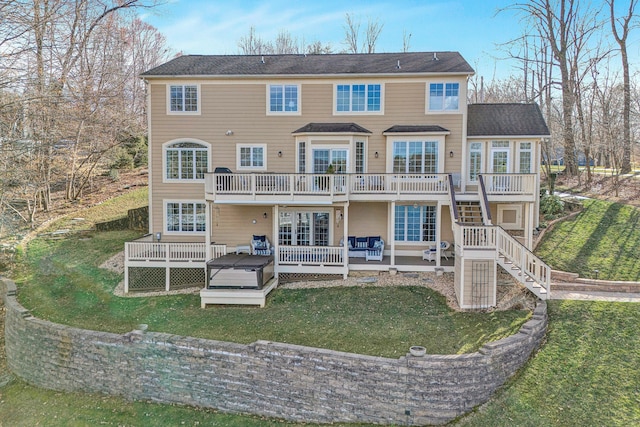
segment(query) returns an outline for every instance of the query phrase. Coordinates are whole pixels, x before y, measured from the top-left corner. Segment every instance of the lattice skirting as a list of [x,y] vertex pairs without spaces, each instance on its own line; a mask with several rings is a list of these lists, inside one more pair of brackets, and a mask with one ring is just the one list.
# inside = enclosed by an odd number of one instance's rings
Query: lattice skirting
[[[129,267],[129,279],[128,288],[130,292],[151,291],[161,291],[165,290],[166,276],[166,268],[162,267]],[[206,276],[203,268],[174,268],[169,268],[170,285],[170,289],[178,289],[198,286],[204,287]]]
[[302,273],[279,273],[278,278],[278,283],[288,283],[306,281],[313,281],[336,280],[342,280],[343,276],[340,274],[324,274]]

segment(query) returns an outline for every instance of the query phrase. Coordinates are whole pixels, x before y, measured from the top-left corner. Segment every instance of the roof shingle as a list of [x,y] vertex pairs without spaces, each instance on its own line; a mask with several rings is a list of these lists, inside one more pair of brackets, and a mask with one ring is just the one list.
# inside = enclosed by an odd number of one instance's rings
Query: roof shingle
[[280,75],[388,74],[437,73],[450,73],[471,74],[475,71],[458,52],[406,52],[402,53],[342,54],[327,54],[305,55],[301,54],[277,55],[183,55],[141,74],[144,78],[175,76],[247,76]]
[[467,136],[549,136],[550,133],[538,105],[534,104],[506,103],[494,104],[472,104],[468,105],[468,117]]
[[293,132],[294,134],[299,133],[370,133],[372,132],[355,123],[308,123],[308,124],[298,129]]

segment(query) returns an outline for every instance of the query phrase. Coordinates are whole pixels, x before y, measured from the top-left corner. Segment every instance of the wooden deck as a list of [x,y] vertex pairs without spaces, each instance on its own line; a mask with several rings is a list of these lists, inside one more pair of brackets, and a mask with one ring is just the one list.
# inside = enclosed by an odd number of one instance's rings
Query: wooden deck
[[267,295],[278,286],[278,279],[273,278],[261,289],[203,289],[200,291],[201,303],[201,307],[205,309],[207,305],[257,305],[262,308],[265,306]]

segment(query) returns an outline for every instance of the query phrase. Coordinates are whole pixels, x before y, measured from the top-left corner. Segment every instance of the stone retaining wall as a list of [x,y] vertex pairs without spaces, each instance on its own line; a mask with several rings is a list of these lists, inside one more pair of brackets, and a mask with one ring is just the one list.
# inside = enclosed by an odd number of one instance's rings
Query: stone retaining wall
[[128,210],[127,217],[124,217],[109,221],[100,223],[96,223],[96,231],[114,231],[131,229],[132,230],[140,230],[144,231],[148,230],[148,206]]
[[547,317],[545,302],[539,301],[532,317],[516,335],[484,345],[477,353],[458,355],[429,355],[418,357],[409,355],[395,359],[368,356],[265,341],[245,345],[136,330],[122,335],[78,329],[34,318],[15,298],[15,285],[8,279],[0,282],[0,296],[5,286],[6,322],[5,326],[7,364],[13,374],[36,386],[55,390],[105,393],[135,399],[209,407],[232,413],[249,413],[290,420],[326,423],[339,422],[416,425],[443,424],[487,401],[495,390],[520,368],[540,345],[546,333]]

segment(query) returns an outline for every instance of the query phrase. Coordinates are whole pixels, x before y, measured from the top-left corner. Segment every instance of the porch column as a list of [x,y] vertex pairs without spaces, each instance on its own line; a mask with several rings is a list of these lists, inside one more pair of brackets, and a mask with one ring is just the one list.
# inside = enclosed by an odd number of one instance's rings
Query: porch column
[[441,226],[442,206],[441,201],[438,201],[436,211],[436,267],[439,267],[441,263]]
[[274,248],[274,274],[276,279],[278,279],[279,273],[279,212],[279,204],[275,204],[272,210],[273,222],[273,232],[272,237]]
[[349,203],[348,201],[344,204],[343,211],[343,221],[342,219],[343,227],[343,244],[342,248],[343,252],[343,264],[345,272],[342,278],[346,279],[348,274],[348,265],[349,261],[348,256],[348,234],[349,214],[348,216],[349,208]]
[[525,233],[526,241],[525,243],[528,249],[532,251],[533,249],[533,230],[535,222],[535,203],[527,202],[528,210],[527,220],[525,224]]
[[396,202],[392,200],[391,205],[391,211],[389,216],[390,220],[390,224],[388,225],[390,245],[390,266],[395,268],[395,223],[396,219],[395,216],[395,212]]
[[[205,230],[205,263],[212,259],[211,248],[211,233],[213,229],[212,219],[211,212],[211,202],[207,201],[205,204],[205,225],[206,223]],[[206,264],[205,266],[205,275],[206,273]]]

